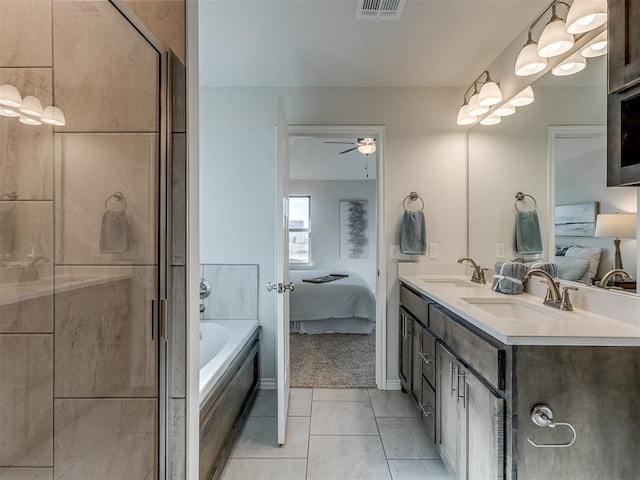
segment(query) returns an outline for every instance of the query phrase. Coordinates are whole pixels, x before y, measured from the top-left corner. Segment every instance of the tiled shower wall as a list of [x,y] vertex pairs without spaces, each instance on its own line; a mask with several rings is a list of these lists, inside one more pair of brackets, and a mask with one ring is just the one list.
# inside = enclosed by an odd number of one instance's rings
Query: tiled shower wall
[[[94,480],[145,479],[155,477],[157,442],[157,344],[151,337],[151,299],[155,297],[157,247],[156,242],[158,112],[157,54],[107,1],[1,0],[0,9],[0,82],[16,85],[23,95],[37,95],[45,106],[54,102],[65,110],[66,127],[28,127],[11,118],[0,117],[0,195],[16,192],[17,201],[0,200],[0,213],[12,211],[16,219],[12,250],[3,255],[0,269],[0,479],[90,479]],[[173,292],[178,296],[172,303],[170,352],[175,359],[170,376],[169,428],[173,454],[169,478],[184,478],[184,360],[185,284],[184,223],[176,222],[171,271]],[[131,240],[129,249],[123,254],[102,254],[99,248],[100,224],[106,198],[116,191],[125,193]],[[174,184],[174,219],[185,218],[185,110],[173,124]],[[17,283],[17,272],[37,256],[44,256],[37,281]]]
[[200,318],[207,320],[258,320],[258,265],[254,264],[201,264],[201,278],[208,280],[212,286],[211,294],[200,302],[206,307]]

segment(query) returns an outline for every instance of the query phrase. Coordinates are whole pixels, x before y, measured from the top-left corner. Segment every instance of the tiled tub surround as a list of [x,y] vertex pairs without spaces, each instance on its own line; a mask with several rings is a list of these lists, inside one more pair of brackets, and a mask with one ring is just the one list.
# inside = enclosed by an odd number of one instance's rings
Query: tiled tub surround
[[201,318],[208,320],[237,320],[258,319],[258,284],[259,278],[258,265],[228,264],[201,264],[201,277],[211,282],[212,290],[210,296],[201,301],[206,306]]
[[[444,286],[443,279],[469,280],[457,267],[438,265],[428,267],[409,265],[401,267],[400,280],[428,304],[428,327],[447,345],[457,359],[482,358],[481,350],[466,349],[461,339],[475,336],[503,351],[504,361],[497,364],[497,371],[504,374],[504,385],[494,392],[505,404],[504,427],[506,469],[505,478],[545,479],[550,478],[634,478],[640,468],[635,438],[640,427],[640,415],[636,404],[640,389],[637,373],[640,369],[640,328],[630,313],[637,307],[639,299],[635,296],[584,289],[583,295],[600,297],[590,305],[609,305],[618,319],[577,309],[573,312],[563,312],[541,304],[546,288],[536,280],[527,282],[531,293],[516,296],[517,301],[530,302],[553,316],[546,318],[531,319],[498,317],[465,302],[464,297],[510,301],[514,296],[495,294],[488,286]],[[530,438],[539,443],[564,443],[570,438],[569,429],[551,429],[538,427],[530,419],[532,406],[542,403],[549,405],[554,412],[556,422],[569,422],[577,430],[577,442],[568,448],[535,448],[526,440]],[[481,376],[489,364],[472,362],[463,367]],[[412,310],[405,291],[404,307]],[[619,310],[611,304],[625,303]],[[578,298],[578,305],[589,304]],[[441,359],[437,356],[436,370]]]

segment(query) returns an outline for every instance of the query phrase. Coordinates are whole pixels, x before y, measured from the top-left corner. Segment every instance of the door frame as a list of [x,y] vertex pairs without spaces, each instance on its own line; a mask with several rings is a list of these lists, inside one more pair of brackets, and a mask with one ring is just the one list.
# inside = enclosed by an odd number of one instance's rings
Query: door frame
[[386,302],[387,285],[386,274],[386,241],[385,202],[385,177],[386,127],[382,125],[358,126],[333,125],[329,126],[301,125],[289,125],[289,132],[290,138],[298,136],[332,137],[341,136],[364,137],[375,137],[377,143],[376,154],[376,210],[377,214],[376,237],[376,255],[377,273],[375,299],[376,297],[376,385],[379,390],[387,390],[387,347]]

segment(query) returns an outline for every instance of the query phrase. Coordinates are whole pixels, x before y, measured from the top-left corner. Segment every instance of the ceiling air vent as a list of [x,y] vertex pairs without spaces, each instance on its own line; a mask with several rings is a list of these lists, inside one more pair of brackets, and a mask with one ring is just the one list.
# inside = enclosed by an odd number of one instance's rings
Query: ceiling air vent
[[393,20],[398,20],[402,13],[406,0],[358,0],[356,8],[356,19],[370,19]]

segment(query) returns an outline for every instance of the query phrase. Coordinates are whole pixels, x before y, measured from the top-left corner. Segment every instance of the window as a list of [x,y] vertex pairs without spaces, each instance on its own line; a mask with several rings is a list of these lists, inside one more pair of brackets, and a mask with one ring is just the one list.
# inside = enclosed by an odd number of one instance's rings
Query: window
[[290,196],[289,201],[289,262],[293,265],[311,265],[310,248],[310,196]]

